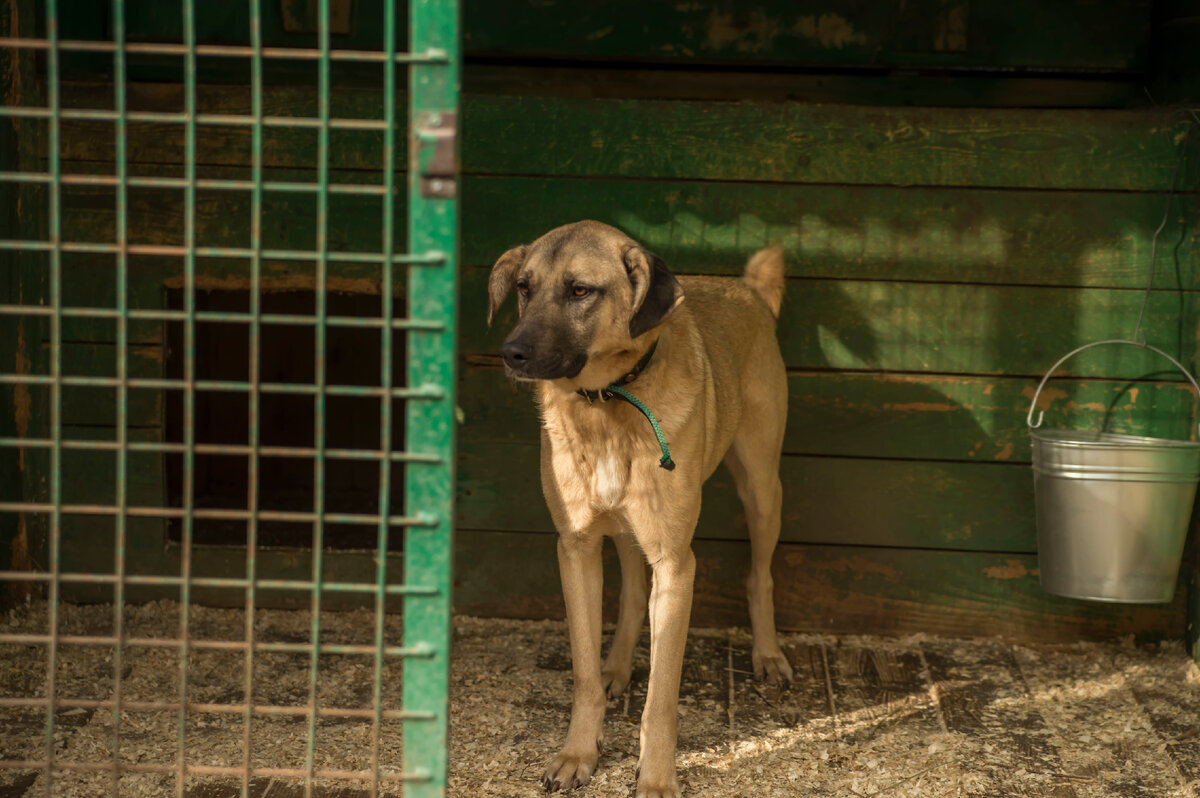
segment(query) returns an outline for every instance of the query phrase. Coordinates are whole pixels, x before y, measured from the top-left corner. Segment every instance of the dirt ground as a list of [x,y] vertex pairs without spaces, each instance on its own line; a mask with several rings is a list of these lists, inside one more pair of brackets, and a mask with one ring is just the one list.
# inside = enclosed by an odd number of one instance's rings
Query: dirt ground
[[[750,640],[745,630],[693,630],[683,674],[678,762],[684,794],[698,798],[758,798],[762,796],[909,796],[1200,797],[1200,672],[1177,643],[1137,647],[1130,641],[1052,646],[1013,645],[993,640],[790,635],[782,641],[798,677],[787,690],[758,685],[750,672]],[[563,623],[455,618],[451,686],[450,796],[541,796],[538,778],[566,730],[570,697],[570,658]],[[35,605],[0,617],[0,760],[32,761],[44,756],[44,711],[4,705],[2,700],[45,695],[46,647],[4,638],[46,632],[45,605]],[[601,765],[582,798],[632,796],[640,713],[645,697],[649,637],[643,636],[629,693],[610,705]],[[179,649],[169,645],[126,645],[121,654],[122,702],[177,700],[182,670]],[[244,715],[206,711],[187,712],[185,758],[192,765],[240,768],[245,760]],[[188,702],[210,707],[243,701],[245,680],[241,651],[200,646],[192,648],[187,667]],[[119,758],[127,763],[173,765],[178,759],[179,712],[147,709],[122,713]],[[60,644],[56,693],[66,699],[111,699],[115,666],[111,644]],[[56,759],[98,764],[112,761],[112,711],[68,706],[56,713]],[[299,709],[308,703],[310,657],[294,650],[257,653],[253,684],[255,702]],[[370,723],[356,718],[321,717],[317,722],[312,765],[319,770],[361,771],[370,762]],[[253,767],[306,768],[308,720],[298,714],[254,718],[250,759]],[[371,707],[374,658],[361,654],[322,654],[316,699],[321,707]],[[167,641],[179,633],[180,605],[162,602],[126,610],[125,637]],[[304,643],[311,638],[308,612],[259,611],[252,626],[258,642]],[[241,611],[192,608],[189,636],[200,641],[241,640],[246,626]],[[373,617],[364,611],[321,614],[322,641],[329,643],[370,643]],[[112,633],[111,606],[66,607],[60,613],[60,634],[98,636]],[[109,795],[112,777],[102,772],[64,772],[55,777],[53,795]],[[121,778],[121,796],[175,795],[175,775],[139,772]],[[45,794],[41,775],[29,768],[0,769],[0,798]],[[188,798],[225,798],[240,794],[240,783],[227,777],[194,776],[184,784]],[[383,723],[379,757],[384,773],[399,772],[402,743],[399,722]],[[291,798],[304,793],[292,779],[261,777],[250,783],[255,798]],[[402,664],[395,658],[384,667],[383,705],[400,708]],[[318,780],[318,798],[362,798],[368,794],[359,783]],[[388,618],[387,643],[399,645],[399,618]]]

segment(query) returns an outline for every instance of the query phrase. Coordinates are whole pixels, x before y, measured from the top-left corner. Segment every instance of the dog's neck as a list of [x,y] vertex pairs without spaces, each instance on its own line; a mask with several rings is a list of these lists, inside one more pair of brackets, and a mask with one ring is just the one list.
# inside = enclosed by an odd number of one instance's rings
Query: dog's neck
[[652,368],[654,363],[661,359],[664,350],[666,330],[655,335],[647,334],[645,338],[653,338],[647,343],[638,341],[627,349],[596,357],[590,357],[583,370],[577,376],[546,381],[544,385],[556,394],[573,398],[577,396],[585,399],[589,393],[593,396],[614,384],[620,386],[635,382],[647,368]]
[[612,381],[604,388],[597,390],[591,390],[580,388],[575,393],[591,401],[608,398],[605,393],[611,393],[608,389],[614,386],[621,387],[633,382],[649,364],[658,346],[658,339],[655,339],[645,353],[637,362],[632,369]]

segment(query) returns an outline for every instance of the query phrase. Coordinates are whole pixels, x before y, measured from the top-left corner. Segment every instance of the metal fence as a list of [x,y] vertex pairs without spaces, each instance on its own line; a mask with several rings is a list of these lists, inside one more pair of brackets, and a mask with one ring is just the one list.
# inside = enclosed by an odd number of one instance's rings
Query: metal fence
[[[66,1],[8,0],[0,25],[0,92],[0,320],[0,410],[0,588],[15,611],[0,629],[1,655],[45,670],[0,681],[0,734],[38,717],[37,739],[22,750],[0,743],[0,783],[49,794],[83,794],[69,776],[99,776],[99,794],[126,794],[135,776],[157,774],[165,794],[201,795],[206,779],[250,796],[274,779],[310,795],[323,784],[342,782],[367,794],[441,795],[445,792],[455,355],[457,230],[455,134],[458,96],[458,12],[456,0],[413,0],[411,8],[378,2],[378,47],[334,47],[339,27],[372,4],[321,0],[224,2],[249,23],[245,43],[199,41],[196,0],[181,0],[179,40],[130,39],[125,0],[112,0],[96,36],[62,36]],[[133,107],[130,70],[140,59],[177,59],[181,109]],[[247,74],[248,112],[206,109],[199,99],[205,65],[219,62]],[[332,204],[345,197],[367,199],[379,222],[368,246],[331,242]],[[140,712],[173,716],[170,761],[136,761],[128,755]],[[374,340],[357,355],[377,357],[368,379],[341,385],[330,367],[331,340],[347,331]],[[147,696],[126,688],[134,662],[150,650],[169,651],[177,668],[167,694]],[[325,697],[322,678],[337,656],[365,662],[363,706],[346,706]],[[299,702],[273,702],[262,684],[269,656],[305,660],[306,692]],[[212,242],[198,207],[198,191],[246,211],[245,240]],[[197,715],[237,728],[237,755],[217,764],[192,756]],[[339,117],[334,69],[353,64],[378,97],[371,115]],[[286,329],[309,348],[301,377],[270,379],[266,339]],[[377,162],[347,176],[333,167],[337,131],[363,132],[377,138]],[[177,172],[133,163],[131,130],[181,139]],[[264,473],[303,463],[306,508],[272,506],[262,492]],[[290,130],[315,135],[311,164],[289,171],[271,166],[265,141]],[[311,246],[272,243],[286,220],[271,203],[282,196],[311,201]],[[304,725],[302,762],[272,762],[263,736],[279,717]],[[370,417],[376,442],[348,444],[331,438],[332,403],[342,401]],[[289,85],[293,108],[274,109],[266,73],[275,62],[310,65],[317,85]],[[360,725],[360,749],[341,767],[322,751],[318,726],[328,720]],[[263,605],[299,606],[308,628],[303,640],[270,639],[261,632]],[[280,397],[304,401],[312,422],[290,441],[263,440]],[[213,377],[206,361],[229,353],[204,344],[205,330],[233,330],[246,371],[240,378]],[[368,504],[353,508],[331,505],[329,480],[352,467],[371,471]],[[143,634],[129,614],[139,602],[164,597],[176,603],[169,635]],[[237,656],[237,666],[223,673],[230,689],[216,699],[196,687],[199,658],[206,653]],[[245,142],[249,159],[222,173],[197,156],[211,134]],[[66,687],[71,656],[84,649],[100,652],[108,674],[89,691]],[[160,192],[179,238],[156,234],[130,203],[136,192]],[[237,607],[238,634],[216,639],[197,632],[206,603]],[[367,639],[331,633],[329,608],[354,605],[372,617]],[[375,297],[372,314],[341,312],[335,299],[352,271]],[[81,752],[64,738],[80,714],[101,726],[108,748]],[[238,503],[213,501],[197,471],[236,471]],[[240,273],[238,310],[206,303],[221,269]],[[270,43],[262,31],[309,19],[314,46]],[[283,272],[311,306],[301,311],[271,309]],[[262,532],[272,524],[307,530],[299,548],[265,546]],[[104,77],[75,81],[63,76],[68,59],[103,59]],[[79,192],[105,191],[104,224],[88,226]],[[72,614],[79,601],[111,603],[94,629]],[[98,128],[113,150],[103,163],[78,154]],[[235,544],[207,545],[204,524],[236,529]],[[200,421],[198,407],[239,434],[223,439]],[[332,530],[358,530],[357,543],[337,552]],[[234,397],[237,415],[221,415],[213,397]],[[173,427],[162,408],[173,403],[180,419]],[[159,262],[176,273],[155,283]],[[83,417],[112,408],[102,423]],[[400,736],[384,751],[391,723]],[[407,22],[409,47],[397,47]],[[165,488],[174,467],[178,490]]]

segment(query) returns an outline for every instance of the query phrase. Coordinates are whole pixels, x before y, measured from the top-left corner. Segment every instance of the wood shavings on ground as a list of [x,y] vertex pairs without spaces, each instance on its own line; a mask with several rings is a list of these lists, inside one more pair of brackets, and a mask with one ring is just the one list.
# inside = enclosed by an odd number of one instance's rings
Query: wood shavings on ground
[[[748,633],[738,630],[692,630],[681,687],[678,763],[684,794],[708,798],[921,796],[1200,797],[1200,672],[1177,643],[1137,646],[1130,641],[1052,646],[1013,645],[994,640],[785,635],[782,644],[796,672],[796,683],[785,689],[762,685],[753,678]],[[455,618],[451,681],[450,796],[521,798],[543,795],[537,779],[566,732],[572,667],[563,623]],[[648,665],[648,634],[638,647],[631,689],[610,704],[600,766],[581,798],[627,798],[632,792]],[[181,655],[177,646],[129,645],[121,651],[122,701],[173,701],[180,695]],[[188,701],[194,704],[237,704],[245,699],[245,654],[238,650],[192,648],[187,662]],[[245,747],[244,715],[188,711],[184,755],[189,765],[243,766]],[[112,645],[63,644],[57,648],[57,695],[86,701],[113,697],[115,663]],[[179,712],[126,710],[120,718],[121,762],[175,764],[179,757]],[[55,755],[60,761],[111,763],[114,715],[107,709],[65,708],[56,713]],[[253,701],[274,706],[306,707],[311,689],[309,654],[259,651],[254,658]],[[365,654],[321,655],[316,690],[320,707],[372,708],[375,658]],[[358,718],[320,717],[317,722],[312,765],[319,770],[362,770],[371,765],[371,723]],[[307,768],[309,720],[301,716],[254,717],[249,760],[253,767]],[[0,642],[0,699],[45,696],[46,646]],[[0,759],[33,761],[45,757],[45,713],[38,708],[1,707]],[[162,602],[127,608],[123,625],[129,638],[171,640],[180,634],[180,605]],[[313,634],[308,612],[259,610],[252,625],[257,642],[307,643]],[[241,611],[192,607],[188,633],[193,640],[243,640],[246,621]],[[321,613],[320,636],[325,643],[371,644],[375,626],[370,611]],[[63,606],[59,618],[60,634],[101,636],[113,633],[111,606]],[[52,794],[68,796],[110,795],[112,777],[105,771],[58,773]],[[119,784],[122,797],[176,795],[173,773],[124,774]],[[45,605],[35,605],[0,616],[0,634],[46,634]],[[240,779],[189,775],[184,787],[187,798],[224,798],[240,795]],[[36,770],[0,769],[0,798],[45,794]],[[399,722],[386,722],[379,735],[380,764],[388,772],[399,773],[403,748]],[[282,778],[254,778],[249,793],[257,798],[303,796],[302,782]],[[387,659],[383,682],[383,706],[400,709],[402,661]],[[359,781],[316,781],[320,798],[363,798],[369,793]],[[399,615],[387,618],[385,636],[389,646],[402,643]]]

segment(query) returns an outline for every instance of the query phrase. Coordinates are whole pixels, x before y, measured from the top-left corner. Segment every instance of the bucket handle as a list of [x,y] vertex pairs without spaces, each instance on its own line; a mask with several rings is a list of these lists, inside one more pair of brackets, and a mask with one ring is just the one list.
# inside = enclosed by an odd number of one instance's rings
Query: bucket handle
[[[1188,370],[1178,361],[1173,357],[1160,349],[1146,343],[1122,339],[1109,339],[1090,343],[1076,348],[1059,359],[1044,376],[1036,389],[1027,417],[1027,424],[1030,429],[1035,429],[1041,426],[1044,416],[1044,411],[1039,411],[1037,421],[1033,422],[1033,415],[1038,399],[1043,388],[1053,374],[1066,360],[1087,349],[1102,345],[1117,344],[1134,346],[1141,349],[1148,349],[1160,355],[1170,361],[1188,380],[1200,399],[1200,385]],[[1200,424],[1197,430],[1200,435]]]

